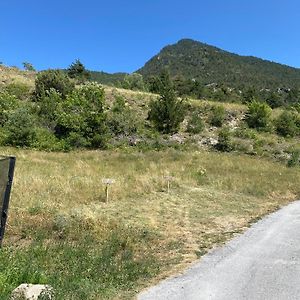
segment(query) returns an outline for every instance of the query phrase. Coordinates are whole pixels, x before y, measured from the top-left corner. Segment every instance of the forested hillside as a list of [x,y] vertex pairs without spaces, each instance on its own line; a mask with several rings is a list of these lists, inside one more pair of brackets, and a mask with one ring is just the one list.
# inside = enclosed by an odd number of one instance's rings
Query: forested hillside
[[138,72],[146,78],[150,76],[157,75],[166,67],[173,77],[181,77],[184,79],[195,79],[203,84],[210,84],[215,83],[237,88],[249,87],[253,86],[258,89],[289,88],[300,88],[300,70],[298,69],[265,60],[250,56],[240,56],[200,42],[189,39],[184,39],[175,44],[167,46],[161,50],[158,54],[149,60]]

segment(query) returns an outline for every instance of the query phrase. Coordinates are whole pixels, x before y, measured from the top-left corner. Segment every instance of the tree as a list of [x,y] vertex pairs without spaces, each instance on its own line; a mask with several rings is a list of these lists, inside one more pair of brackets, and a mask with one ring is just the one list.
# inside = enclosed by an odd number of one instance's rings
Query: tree
[[67,70],[67,73],[70,78],[72,78],[76,79],[81,83],[90,79],[90,74],[86,69],[79,59],[76,59],[75,62],[72,63]]
[[50,70],[52,69],[44,71],[38,73],[35,82],[35,95],[37,99],[41,99],[41,98],[46,96],[50,91],[52,89],[56,90],[64,99],[70,93],[74,90],[74,84],[64,72],[60,70]]
[[56,120],[55,133],[57,137],[66,139],[70,144],[72,146],[85,146],[95,148],[101,148],[105,147],[107,135],[105,104],[105,100],[104,89],[100,86],[96,84],[90,83],[75,90],[67,96],[65,100],[58,103],[56,110],[57,119]]
[[210,119],[210,124],[213,125],[211,126],[222,127],[223,123],[225,119],[225,110],[223,106],[219,106],[217,105],[212,107]]
[[150,102],[150,109],[148,115],[148,119],[153,123],[155,128],[159,131],[163,133],[173,133],[178,132],[180,125],[185,118],[186,110],[186,106],[182,100],[177,99],[173,86],[168,73],[167,72],[163,72],[160,77],[160,86],[159,93],[160,95],[159,99]]
[[223,129],[222,127],[218,134],[218,142],[215,146],[217,150],[224,152],[228,152],[233,150],[232,140],[230,131],[228,127],[224,127]]
[[276,108],[284,105],[284,102],[282,98],[278,93],[272,92],[266,99],[266,103],[272,108]]
[[145,91],[145,85],[142,74],[137,73],[133,73],[131,74],[127,74],[124,79],[122,83],[122,87],[126,89],[137,90]]
[[31,63],[27,62],[23,62],[23,66],[26,71],[35,71],[35,69]]
[[295,112],[284,110],[275,121],[276,131],[279,135],[292,137],[296,135],[299,131],[297,124],[299,122],[299,118]]
[[258,102],[259,101],[254,101],[248,105],[248,109],[246,115],[246,122],[250,128],[255,128],[260,130],[264,130],[268,128],[270,121],[271,114],[272,110],[266,103]]

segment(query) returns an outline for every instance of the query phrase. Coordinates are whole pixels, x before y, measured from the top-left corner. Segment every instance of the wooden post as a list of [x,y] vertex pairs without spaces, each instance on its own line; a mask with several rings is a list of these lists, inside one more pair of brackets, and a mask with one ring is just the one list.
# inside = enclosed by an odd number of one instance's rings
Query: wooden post
[[172,180],[174,180],[174,177],[168,175],[164,176],[164,177],[167,182],[167,192],[169,195],[170,191],[170,185]]
[[109,200],[109,186],[115,182],[115,180],[110,178],[103,178],[102,181],[103,184],[105,184],[105,198],[107,204]]
[[108,203],[108,197],[109,199],[108,194],[108,190],[109,186],[107,183],[105,189],[106,199],[106,203]]

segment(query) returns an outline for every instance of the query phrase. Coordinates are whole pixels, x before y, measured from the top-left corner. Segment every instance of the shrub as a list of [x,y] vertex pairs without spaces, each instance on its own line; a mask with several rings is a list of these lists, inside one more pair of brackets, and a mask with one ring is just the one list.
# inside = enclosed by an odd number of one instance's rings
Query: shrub
[[122,135],[129,136],[133,134],[138,132],[139,128],[141,127],[141,123],[134,111],[128,107],[126,105],[124,98],[120,96],[116,96],[114,104],[108,116],[107,124],[111,132],[116,135]]
[[194,112],[191,116],[187,124],[187,132],[194,134],[196,134],[200,133],[204,130],[205,126],[204,122],[201,117],[200,117],[198,112]]
[[7,132],[7,137],[5,143],[8,145],[15,146],[28,147],[32,145],[35,139],[35,119],[29,109],[25,107],[20,107],[14,111],[10,114],[9,114],[7,122],[5,124],[4,128]]
[[233,150],[233,145],[230,131],[228,127],[224,127],[219,131],[218,138],[218,142],[215,147],[216,147],[217,150],[224,152],[228,152]]
[[80,145],[83,145],[91,147],[104,147],[107,138],[106,115],[104,111],[104,92],[103,88],[96,84],[88,84],[74,91],[66,97],[66,99],[58,104],[57,111],[57,117],[55,129],[56,135],[61,138],[68,138],[74,145],[74,137],[80,138]]
[[225,119],[225,110],[223,106],[213,106],[211,112],[210,121],[211,126],[222,127],[223,124]]
[[296,150],[292,152],[291,155],[290,159],[288,160],[287,165],[289,167],[293,167],[299,164],[300,154],[300,150]]
[[60,70],[47,70],[38,73],[35,82],[35,95],[37,99],[39,99],[46,96],[48,92],[52,89],[56,90],[64,98],[74,90],[74,84],[64,72]]
[[178,99],[177,98],[170,79],[168,75],[165,75],[163,83],[160,89],[160,95],[159,99],[150,102],[150,110],[148,114],[148,119],[153,123],[155,128],[159,131],[163,133],[174,133],[178,132],[180,125],[185,117],[186,111],[186,107],[183,101]]
[[9,94],[8,92],[4,91],[5,92],[0,92],[0,126],[3,126],[7,121],[9,116],[19,105],[17,98],[13,95]]
[[298,117],[295,112],[284,110],[280,115],[275,121],[276,132],[280,135],[287,137],[288,136],[293,137],[299,132],[299,128],[297,126]]
[[26,84],[18,82],[14,82],[16,83],[12,83],[6,86],[5,86],[4,90],[9,94],[14,96],[20,100],[24,100],[28,99],[31,95],[31,87]]
[[265,130],[269,128],[272,109],[266,104],[261,102],[256,101],[252,101],[248,106],[248,109],[246,115],[246,122],[250,128],[255,128],[259,130]]
[[145,91],[145,85],[142,74],[137,73],[133,73],[131,74],[126,75],[122,83],[122,87],[126,89],[137,90]]
[[55,126],[56,128],[58,115],[59,114],[58,110],[59,102],[60,104],[63,100],[60,94],[54,89],[50,89],[50,90],[45,96],[40,99],[38,104],[37,113],[39,117],[41,125],[54,132]]
[[45,128],[37,127],[35,130],[35,139],[32,144],[31,146],[36,149],[40,150],[53,151],[66,151],[70,149],[69,145],[63,140],[59,140],[52,132]]

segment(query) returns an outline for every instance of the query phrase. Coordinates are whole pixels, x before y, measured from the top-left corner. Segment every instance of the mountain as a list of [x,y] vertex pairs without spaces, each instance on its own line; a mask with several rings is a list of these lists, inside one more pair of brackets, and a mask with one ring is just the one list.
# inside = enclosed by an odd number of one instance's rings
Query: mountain
[[164,69],[168,69],[172,77],[179,77],[185,79],[195,79],[204,84],[212,84],[210,83],[224,84],[231,87],[237,87],[254,86],[258,88],[300,88],[300,69],[295,68],[250,56],[242,56],[228,52],[213,46],[189,39],[183,39],[175,44],[167,46],[151,59],[140,69],[137,72],[141,74],[146,78],[152,75],[157,75]]
[[118,83],[123,81],[127,73],[112,73],[114,74],[104,72],[94,71],[89,71],[91,80],[94,81],[101,83],[101,84],[114,85],[118,84]]

